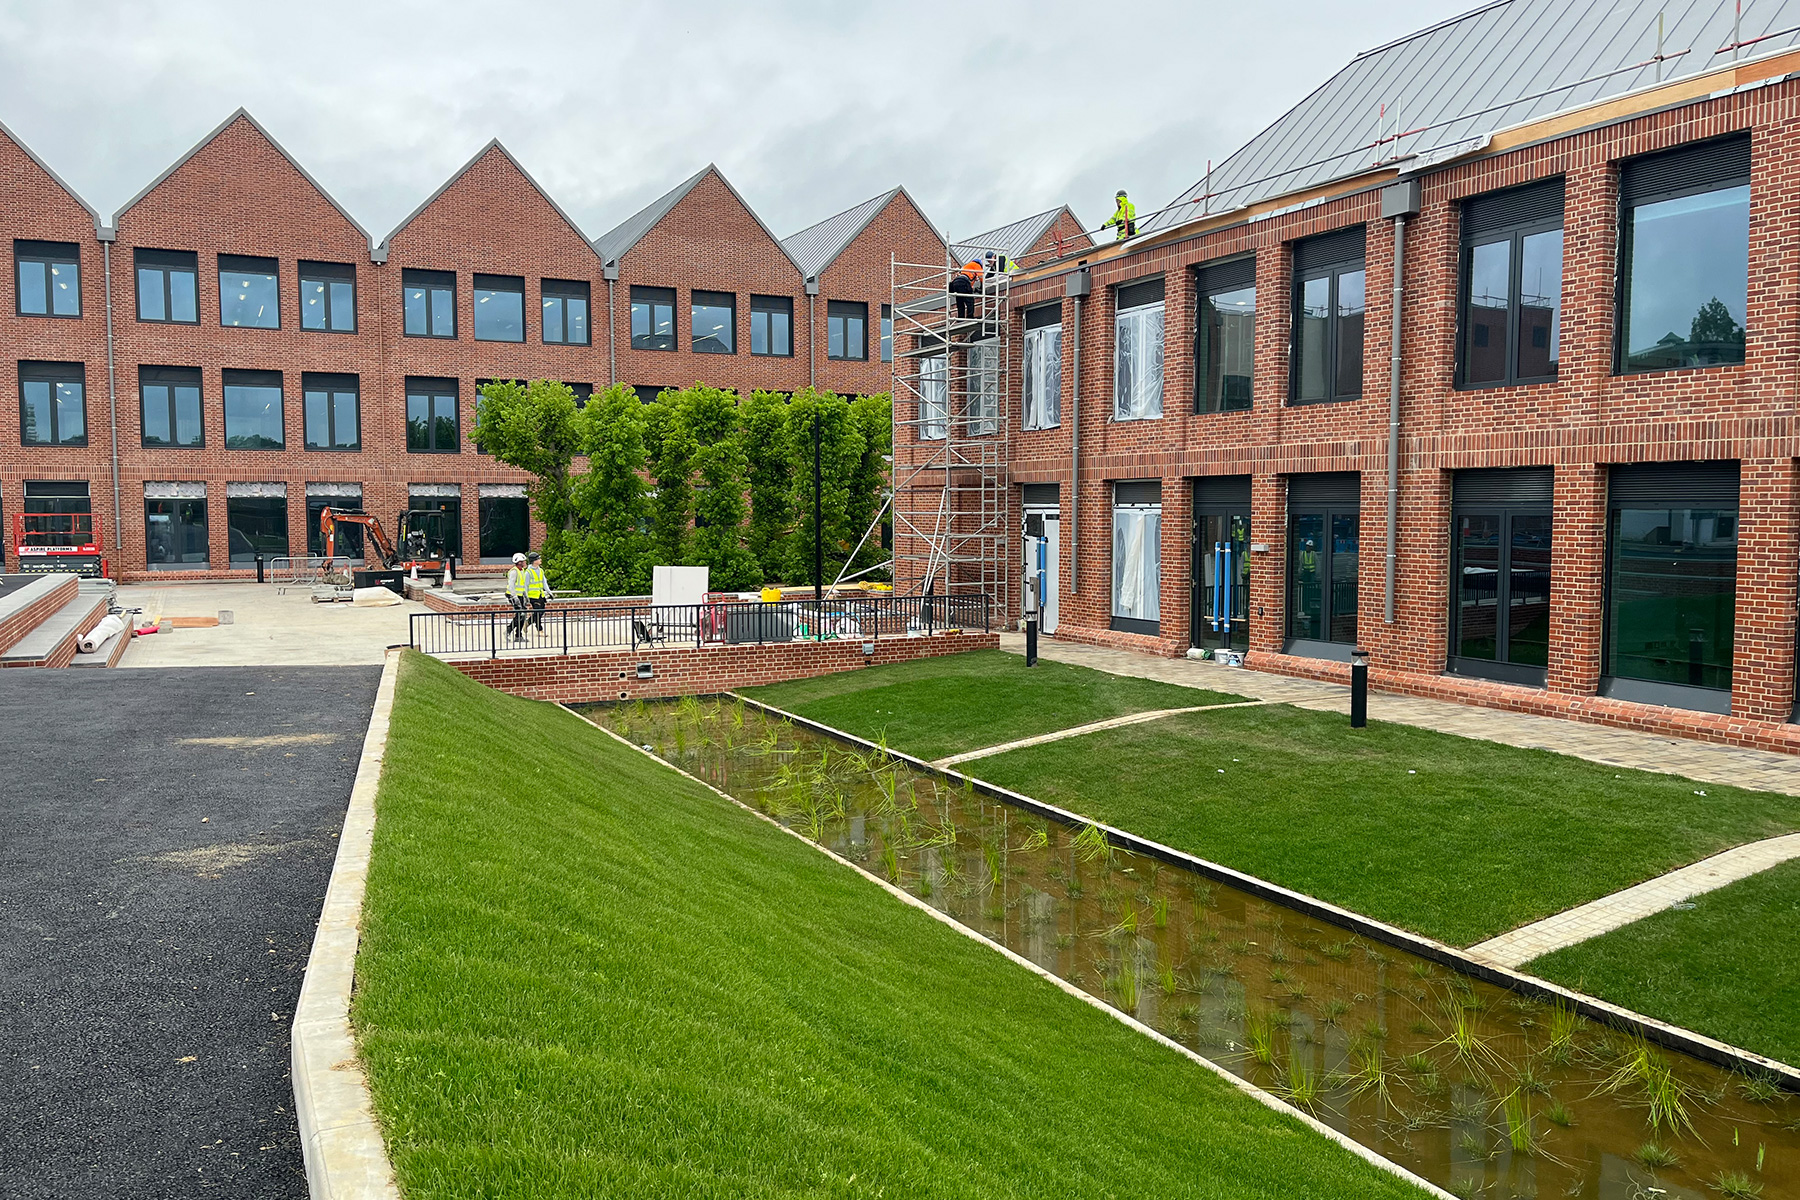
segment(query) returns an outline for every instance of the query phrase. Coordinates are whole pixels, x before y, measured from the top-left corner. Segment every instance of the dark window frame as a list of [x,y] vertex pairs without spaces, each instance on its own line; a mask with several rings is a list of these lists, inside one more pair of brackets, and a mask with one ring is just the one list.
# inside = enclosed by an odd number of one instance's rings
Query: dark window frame
[[893,360],[893,326],[892,305],[884,302],[880,307],[880,361],[890,364]]
[[[1515,520],[1520,517],[1549,519],[1553,548],[1555,535],[1554,504],[1541,501],[1504,500],[1491,502],[1463,501],[1453,503],[1451,517],[1449,588],[1447,594],[1447,671],[1457,675],[1542,687],[1547,676],[1547,666],[1516,662],[1510,657],[1512,584]],[[1466,657],[1456,653],[1462,642],[1462,607],[1459,602],[1463,552],[1458,533],[1463,517],[1498,517],[1498,550],[1495,585],[1496,643],[1494,660]]]
[[[285,413],[285,374],[278,370],[243,369],[225,368],[221,374],[221,417],[224,436],[225,448],[233,451],[259,453],[278,453],[287,451]],[[281,441],[278,446],[231,446],[229,389],[235,386],[265,388],[272,386],[276,388],[280,397]]]
[[[215,281],[219,289],[220,328],[233,329],[279,330],[282,326],[280,296],[281,292],[279,258],[219,253],[216,257]],[[231,269],[248,275],[269,276],[274,280],[275,294],[273,309],[275,321],[274,325],[235,325],[224,322],[227,266],[228,261],[235,265]]]
[[[204,414],[204,373],[198,368],[155,366],[139,366],[140,438],[141,448],[153,450],[191,450],[204,449],[206,444]],[[149,441],[145,388],[158,386],[168,388],[169,426],[172,441],[166,443]],[[178,436],[179,426],[176,387],[193,386],[197,389],[199,408],[199,440],[189,443],[173,440]]]
[[[868,303],[860,301],[827,300],[827,361],[868,361]],[[841,341],[847,351],[848,345],[849,326],[847,322],[852,320],[859,322],[861,353],[856,355],[845,353],[835,355],[830,352],[832,322],[839,322],[842,328]]]
[[[298,299],[301,315],[300,329],[304,332],[355,334],[360,330],[359,308],[359,299],[355,265],[312,260],[300,260],[297,265]],[[323,283],[322,297],[325,325],[311,328],[306,324],[305,309],[306,300],[305,291],[309,283]],[[350,328],[344,329],[333,326],[338,307],[332,299],[332,283],[344,283],[350,284]]]
[[[198,253],[190,251],[175,251],[146,248],[135,248],[133,260],[134,295],[137,320],[141,323],[199,325],[201,307],[198,285]],[[172,274],[177,272],[189,274],[193,277],[194,303],[194,316],[192,320],[174,318],[170,314],[173,310]],[[147,268],[157,271],[160,275],[162,291],[161,299],[164,317],[144,317],[142,272]]]
[[[80,448],[90,445],[89,424],[86,412],[86,363],[40,360],[18,360],[20,445],[27,448]],[[30,441],[25,438],[25,390],[27,383],[47,383],[51,389],[50,395],[51,437],[47,440]],[[56,384],[78,382],[81,388],[82,435],[78,438],[63,439],[60,435],[60,406],[56,400]]]
[[[1518,373],[1519,341],[1522,334],[1524,243],[1527,238],[1544,233],[1566,230],[1566,207],[1556,216],[1519,220],[1471,234],[1464,228],[1459,245],[1455,356],[1455,390],[1476,391],[1557,381],[1556,369],[1545,375],[1523,376]],[[1501,242],[1509,243],[1507,343],[1503,349],[1507,372],[1501,380],[1472,382],[1468,378],[1467,346],[1475,250]],[[1507,191],[1524,192],[1559,180],[1540,181]],[[1485,197],[1475,195],[1461,202],[1465,213],[1469,204]],[[1559,323],[1562,314],[1560,298],[1556,315]],[[1563,257],[1566,266],[1566,240]]]
[[1205,264],[1195,270],[1194,353],[1194,413],[1211,415],[1251,411],[1254,406],[1254,386],[1256,363],[1256,312],[1252,311],[1250,394],[1244,397],[1242,403],[1228,402],[1222,391],[1216,405],[1207,394],[1209,370],[1204,369],[1207,359],[1203,321],[1207,299],[1246,290],[1257,291],[1254,254]]
[[[476,273],[472,276],[471,295],[472,313],[471,330],[472,340],[498,344],[525,344],[528,339],[525,298],[527,293],[525,276]],[[484,292],[492,296],[516,296],[518,306],[519,336],[515,338],[482,336],[480,323],[482,296]]]
[[[291,513],[288,496],[284,493],[279,496],[244,495],[232,496],[228,483],[225,496],[227,551],[227,569],[241,569],[254,566],[258,557],[286,557],[291,552]],[[264,555],[263,548],[250,542],[250,549],[244,553],[236,553],[234,547],[234,517],[242,513],[243,509],[237,506],[247,504],[252,507],[268,504],[278,500],[281,508],[281,555]]]
[[[78,321],[83,315],[81,258],[80,244],[22,239],[14,239],[15,288],[15,314],[21,317],[39,317]],[[40,264],[44,270],[46,309],[43,313],[27,312],[23,307],[24,289],[21,280],[21,267],[27,263]],[[76,311],[72,313],[57,313],[52,286],[53,266],[74,266]]]
[[[738,312],[737,294],[730,292],[721,292],[702,289],[690,289],[690,352],[698,354],[721,355],[734,355],[738,353],[738,333],[736,323]],[[710,308],[722,308],[729,311],[729,345],[722,349],[706,347],[701,343],[716,340],[715,335],[695,336],[693,323],[701,307]]]
[[[794,305],[792,296],[752,294],[750,298],[750,355],[758,357],[794,357],[794,324],[793,315]],[[758,316],[771,317],[778,316],[785,317],[787,351],[781,354],[771,349],[756,351],[756,320]],[[764,336],[772,346],[774,328],[773,321],[769,321]]]
[[[412,419],[409,412],[403,412],[406,428],[406,449],[409,454],[461,454],[460,387],[455,379],[432,377],[406,377],[404,390],[405,404],[409,410],[413,396],[429,396],[425,426],[426,434],[425,445],[415,446],[412,434]],[[449,399],[453,420],[455,445],[447,449],[436,445],[437,422],[440,418],[437,401]]]
[[[434,340],[458,340],[459,324],[456,272],[416,268],[404,268],[402,272],[402,336]],[[425,305],[425,327],[423,332],[413,332],[406,327],[406,292],[412,288],[423,289]],[[436,294],[447,287],[449,292],[450,333],[432,333],[437,307]]]
[[[350,373],[303,372],[301,385],[303,435],[301,449],[310,452],[341,453],[356,453],[362,451],[360,377]],[[346,392],[353,396],[355,405],[355,437],[352,445],[342,446],[336,444],[337,397]],[[326,397],[326,445],[313,445],[312,430],[307,398],[311,392],[323,392]]]
[[[654,352],[676,352],[681,345],[674,317],[677,293],[675,288],[633,284],[630,288],[629,300],[630,318],[628,343],[631,349]],[[656,313],[658,308],[667,308],[669,329],[667,345],[655,344],[664,336],[654,332],[657,325]],[[641,304],[648,310],[650,332],[641,336],[635,332],[636,311]]]
[[[587,346],[592,345],[593,310],[590,284],[586,281],[545,278],[540,278],[540,306],[539,317],[541,342],[546,345]],[[585,336],[579,341],[569,338],[568,302],[579,299],[586,309],[583,324]],[[561,304],[561,327],[564,335],[557,340],[549,337],[549,323],[544,320],[543,314],[552,298]]]
[[[1305,242],[1295,244],[1290,301],[1289,382],[1286,404],[1292,407],[1340,403],[1363,399],[1360,375],[1356,393],[1339,393],[1335,390],[1341,367],[1340,309],[1340,291],[1342,275],[1364,272],[1365,348],[1367,335],[1366,320],[1368,305],[1366,240],[1364,252],[1353,257],[1343,256],[1301,266],[1300,261]],[[1302,366],[1301,341],[1303,334],[1304,284],[1315,279],[1328,279],[1325,360],[1326,395],[1305,400],[1299,396]]]

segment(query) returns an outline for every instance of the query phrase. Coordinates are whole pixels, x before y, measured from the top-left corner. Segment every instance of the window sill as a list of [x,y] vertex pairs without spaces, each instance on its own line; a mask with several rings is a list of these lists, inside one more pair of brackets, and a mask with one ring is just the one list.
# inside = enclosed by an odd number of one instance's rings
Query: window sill
[[1523,378],[1505,381],[1471,383],[1461,382],[1454,385],[1453,390],[1459,392],[1483,392],[1501,390],[1518,387],[1538,386],[1558,383],[1559,377],[1555,375],[1550,376]]
[[629,347],[630,350],[648,352],[675,352],[678,348],[674,346],[650,346],[640,345],[634,342]]
[[1614,378],[1628,378],[1669,374],[1684,371],[1726,370],[1735,368],[1740,369],[1747,367],[1748,362],[1731,362],[1636,369],[1614,370],[1613,374]]
[[255,331],[279,331],[280,326],[233,325],[221,323],[220,329]]
[[418,340],[452,341],[459,340],[455,334],[445,335],[405,333],[402,337]]
[[1447,658],[1446,673],[1461,677],[1476,678],[1542,689],[1546,684],[1547,668],[1490,660],[1466,658],[1453,655]]
[[178,445],[163,443],[145,443],[140,447],[145,450],[160,451],[197,451],[205,449],[204,443],[184,444]]
[[309,333],[322,333],[353,336],[359,331],[356,329],[335,329],[306,327],[302,327],[302,332]]
[[77,320],[82,319],[82,313],[68,314],[46,313],[28,313],[20,312],[16,315],[23,319]]
[[197,319],[193,321],[179,321],[144,318],[140,317],[137,323],[160,325],[169,325],[195,327],[199,326],[201,322]]
[[546,346],[570,348],[587,348],[591,346],[591,342],[580,342],[558,341],[545,340],[542,344]]
[[1289,638],[1284,645],[1283,653],[1294,656],[1346,663],[1351,661],[1351,653],[1354,647],[1352,643],[1340,643],[1301,638]]
[[1149,421],[1161,420],[1164,415],[1160,413],[1140,417],[1120,416],[1115,412],[1111,419],[1111,423],[1139,423]]
[[455,455],[461,453],[461,448],[445,450],[417,449],[409,447],[406,453],[421,455]]
[[494,344],[524,344],[526,339],[522,337],[518,338],[488,338],[477,335],[472,338],[473,341]]
[[1360,394],[1355,396],[1349,396],[1304,400],[1291,397],[1284,402],[1286,407],[1306,407],[1347,403],[1364,399]]
[[1252,406],[1247,405],[1242,407],[1230,408],[1202,408],[1196,407],[1193,411],[1193,415],[1204,416],[1229,416],[1249,414],[1253,411]]
[[345,454],[361,452],[360,444],[352,447],[329,447],[309,445],[305,447],[305,451],[332,454]]
[[1730,714],[1730,692],[1727,690],[1606,676],[1601,678],[1598,693],[1602,697],[1629,702],[1725,715]]
[[1043,432],[1060,430],[1060,422],[1056,424],[1036,426],[1022,426],[1022,432]]
[[1110,618],[1109,629],[1113,631],[1126,632],[1151,636],[1160,636],[1160,621],[1131,618],[1114,615]]

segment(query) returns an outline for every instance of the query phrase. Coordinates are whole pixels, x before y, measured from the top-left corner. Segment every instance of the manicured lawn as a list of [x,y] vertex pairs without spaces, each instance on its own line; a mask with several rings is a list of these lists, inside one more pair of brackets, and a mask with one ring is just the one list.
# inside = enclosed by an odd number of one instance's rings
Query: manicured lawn
[[1116,675],[1045,660],[1028,669],[1022,656],[994,649],[742,690],[745,695],[872,740],[885,736],[890,745],[928,760],[1135,712],[1241,701],[1243,697]]
[[1524,970],[1790,1064],[1800,1065],[1800,859],[1694,898],[1692,911],[1669,910],[1533,961]]
[[1236,1092],[1216,1077],[900,902],[806,846],[556,709],[491,693],[432,659],[405,658],[382,781],[354,1013],[389,1149],[408,1197],[644,1196],[1029,1197],[1055,1196],[1402,1197],[1420,1193]]
[[977,776],[1453,945],[1471,944],[1736,845],[1800,826],[1800,802],[1793,797],[1724,787],[1379,722],[1353,732],[1342,715],[1275,706],[1191,714],[1011,752],[971,764]]

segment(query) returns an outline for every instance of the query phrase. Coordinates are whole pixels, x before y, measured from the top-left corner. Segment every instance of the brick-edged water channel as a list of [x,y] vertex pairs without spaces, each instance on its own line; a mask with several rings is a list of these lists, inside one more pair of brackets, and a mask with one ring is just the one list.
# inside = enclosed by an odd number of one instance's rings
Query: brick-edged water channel
[[948,915],[1453,1193],[1501,1200],[1564,1197],[1606,1200],[1800,1196],[1800,1099],[1755,1074],[1733,1072],[1587,1019],[1571,1009],[1513,992],[1188,870],[1108,844],[1098,829],[1066,826],[874,750],[853,747],[733,700],[689,700],[590,709],[599,723],[912,893]]

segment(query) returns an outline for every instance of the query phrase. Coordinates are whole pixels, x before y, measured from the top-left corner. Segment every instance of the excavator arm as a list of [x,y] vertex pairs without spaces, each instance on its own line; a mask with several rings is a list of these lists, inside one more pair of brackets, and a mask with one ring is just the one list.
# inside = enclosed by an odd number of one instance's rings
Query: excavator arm
[[383,567],[392,569],[399,561],[398,552],[387,537],[377,518],[359,511],[347,510],[337,510],[327,507],[320,513],[320,528],[324,539],[327,557],[335,557],[335,527],[340,524],[358,525],[364,527],[370,540],[379,554]]

